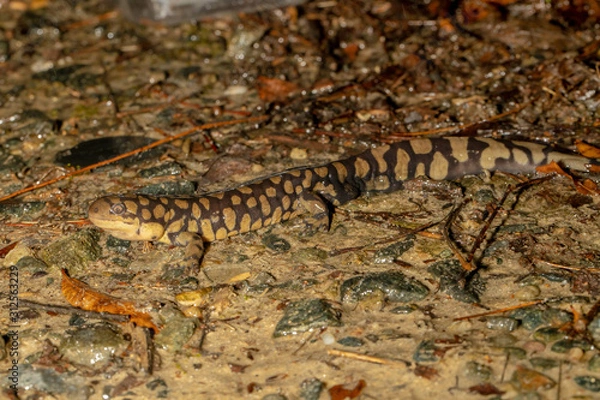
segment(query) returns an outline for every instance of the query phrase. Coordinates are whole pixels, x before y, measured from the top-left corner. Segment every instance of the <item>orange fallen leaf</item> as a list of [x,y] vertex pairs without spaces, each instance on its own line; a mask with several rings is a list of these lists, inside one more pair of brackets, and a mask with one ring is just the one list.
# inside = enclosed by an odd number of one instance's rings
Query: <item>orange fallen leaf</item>
[[589,158],[596,159],[600,158],[600,148],[593,146],[582,141],[578,140],[577,142],[576,140],[576,147],[578,152],[583,156]]
[[16,241],[0,249],[0,258],[4,258],[13,248],[15,248],[19,241]]
[[88,311],[99,312],[105,312],[111,314],[124,315],[128,315],[131,321],[140,326],[152,329],[155,333],[160,330],[152,321],[150,315],[137,310],[135,304],[94,290],[88,285],[76,279],[69,277],[65,270],[61,270],[62,275],[61,290],[64,297],[72,306]]
[[366,386],[366,382],[362,379],[352,386],[351,385],[353,384],[339,385],[334,386],[329,389],[329,393],[332,400],[336,400],[353,399],[359,396],[362,392],[362,391]]
[[536,171],[540,173],[547,174],[553,173],[567,177],[572,181],[575,187],[578,192],[584,194],[589,195],[591,194],[600,195],[600,190],[595,182],[589,179],[581,181],[577,179],[572,175],[567,172],[556,162],[553,161],[548,164],[536,167]]

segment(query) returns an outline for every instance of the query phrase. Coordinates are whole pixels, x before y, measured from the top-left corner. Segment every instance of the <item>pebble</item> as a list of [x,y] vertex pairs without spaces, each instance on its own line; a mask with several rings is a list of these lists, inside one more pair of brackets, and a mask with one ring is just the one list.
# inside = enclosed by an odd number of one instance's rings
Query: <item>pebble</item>
[[438,350],[437,346],[435,345],[434,341],[430,340],[425,340],[420,342],[413,354],[413,360],[417,362],[435,362],[439,361]]
[[306,299],[293,302],[287,305],[284,315],[277,324],[273,334],[274,337],[278,337],[305,332],[314,329],[330,326],[341,326],[341,312],[332,305],[329,301],[322,299]]
[[305,160],[309,157],[308,156],[306,149],[296,148],[292,148],[290,152],[290,158],[294,160]]
[[555,381],[543,374],[534,370],[523,367],[518,365],[510,380],[511,384],[518,390],[525,392],[533,392],[540,389],[545,390],[552,388],[556,385]]
[[600,392],[600,379],[596,377],[592,376],[578,376],[574,378],[574,380],[579,386],[589,391],[594,392]]
[[98,326],[76,328],[70,336],[63,340],[59,347],[61,352],[66,359],[73,363],[90,367],[102,368],[123,352],[129,344],[122,335],[107,325],[96,325]]
[[537,298],[540,294],[541,292],[540,288],[536,285],[528,285],[519,289],[515,292],[514,297],[519,300],[533,300]]
[[465,377],[477,379],[479,381],[487,381],[491,378],[493,371],[491,367],[474,361],[470,361],[466,363],[463,372]]
[[409,235],[406,239],[400,242],[395,243],[382,249],[377,251],[374,257],[374,263],[392,263],[396,261],[399,257],[407,251],[414,247],[414,243],[415,235]]
[[538,340],[542,342],[547,343],[555,342],[559,340],[567,338],[566,334],[558,328],[552,327],[543,327],[536,330],[533,335],[534,339]]
[[326,332],[321,335],[321,339],[325,345],[331,345],[335,343],[335,338],[333,334]]
[[310,378],[303,381],[300,385],[300,398],[307,400],[319,400],[322,390],[325,388],[325,384],[317,378]]
[[176,352],[180,351],[193,335],[197,326],[197,318],[188,318],[176,308],[169,306],[169,305],[160,310],[159,314],[164,323],[164,324],[161,330],[155,337],[155,341],[156,345],[171,352]]
[[540,353],[544,351],[546,347],[546,345],[539,341],[531,340],[526,342],[523,346],[523,349],[527,351],[529,353]]
[[486,318],[486,326],[488,329],[495,330],[510,332],[514,331],[519,325],[519,321],[513,318],[509,317],[495,316],[490,317]]
[[38,255],[44,262],[52,268],[59,269],[67,269],[71,276],[75,276],[87,271],[89,263],[98,260],[102,253],[102,247],[98,244],[99,236],[98,230],[92,229],[84,229],[65,238],[57,240],[41,250]]
[[530,358],[529,361],[534,368],[543,370],[547,370],[555,368],[559,366],[559,361],[554,359],[547,358],[541,357],[533,357],[535,358]]
[[383,295],[388,302],[400,302],[407,303],[421,300],[429,294],[429,289],[423,284],[415,279],[408,277],[399,271],[392,270],[384,272],[367,274],[350,278],[342,283],[340,291],[341,297],[343,303],[354,303],[378,293]]
[[501,347],[507,347],[511,346],[515,343],[517,342],[517,338],[513,335],[509,333],[501,333],[488,339],[489,343],[494,346]]
[[360,347],[364,345],[364,340],[361,339],[356,337],[348,336],[343,338],[342,338],[337,341],[338,344],[349,347]]
[[600,354],[594,354],[591,358],[588,363],[588,369],[593,372],[600,372]]

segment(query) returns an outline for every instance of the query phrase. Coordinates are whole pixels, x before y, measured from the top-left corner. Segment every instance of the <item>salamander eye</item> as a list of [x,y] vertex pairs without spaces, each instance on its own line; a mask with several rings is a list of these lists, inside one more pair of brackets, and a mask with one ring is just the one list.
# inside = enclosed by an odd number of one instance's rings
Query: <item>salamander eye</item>
[[126,209],[125,205],[122,203],[117,203],[110,206],[110,213],[116,215],[122,215],[124,212],[125,214]]

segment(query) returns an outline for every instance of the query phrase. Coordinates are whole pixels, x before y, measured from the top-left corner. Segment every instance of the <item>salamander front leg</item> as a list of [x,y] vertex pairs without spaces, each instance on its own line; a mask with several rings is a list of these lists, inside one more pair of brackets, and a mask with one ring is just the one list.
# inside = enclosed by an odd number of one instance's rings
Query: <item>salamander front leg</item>
[[184,268],[185,272],[190,275],[197,275],[200,269],[199,265],[204,252],[204,244],[202,238],[198,233],[186,232],[182,232],[169,239],[175,245],[185,247],[185,252],[183,260],[178,264]]
[[299,195],[299,206],[300,214],[309,214],[304,219],[309,234],[318,231],[327,231],[329,228],[331,220],[331,213],[328,205],[320,195],[309,192],[305,192]]

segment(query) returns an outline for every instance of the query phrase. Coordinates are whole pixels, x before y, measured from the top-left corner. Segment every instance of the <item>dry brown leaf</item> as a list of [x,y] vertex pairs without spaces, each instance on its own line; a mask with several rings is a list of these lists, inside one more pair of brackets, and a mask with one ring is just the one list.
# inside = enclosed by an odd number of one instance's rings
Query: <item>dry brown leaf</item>
[[577,191],[580,193],[588,195],[600,195],[600,190],[595,182],[589,179],[585,179],[583,182],[577,179],[572,175],[567,172],[556,162],[552,161],[551,163],[544,165],[536,167],[536,171],[540,173],[547,174],[553,173],[567,177],[572,181]]
[[135,304],[94,290],[85,283],[73,278],[69,277],[64,269],[61,270],[62,275],[61,290],[64,297],[72,306],[88,311],[110,313],[108,314],[128,315],[131,321],[142,327],[153,329],[155,333],[160,330],[152,321],[150,315],[137,310]]
[[483,383],[469,387],[469,392],[474,393],[476,393],[483,396],[498,395],[502,395],[506,392],[497,388],[497,387],[490,383]]
[[338,385],[334,386],[329,389],[329,393],[332,400],[336,400],[353,399],[359,396],[362,392],[362,391],[366,386],[366,382],[362,379],[357,382],[352,384]]
[[578,140],[577,142],[576,140],[576,146],[577,150],[582,156],[593,159],[599,159],[600,157],[600,150],[599,148],[586,143],[582,141]]

